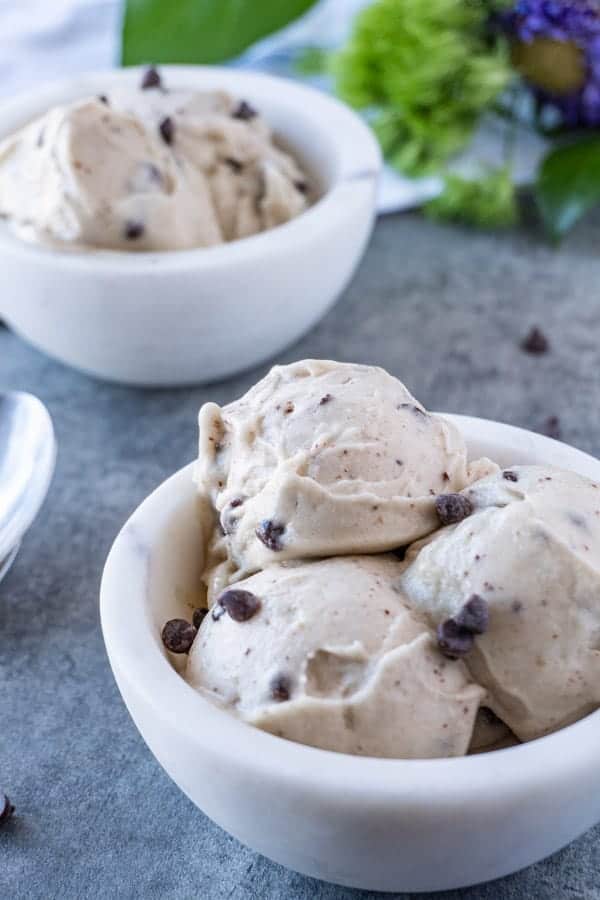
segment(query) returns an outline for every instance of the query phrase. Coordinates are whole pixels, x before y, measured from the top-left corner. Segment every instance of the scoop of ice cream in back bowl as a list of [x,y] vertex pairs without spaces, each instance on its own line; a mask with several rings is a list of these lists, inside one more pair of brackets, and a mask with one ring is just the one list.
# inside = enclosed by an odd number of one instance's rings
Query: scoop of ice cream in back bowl
[[[592,542],[596,540],[596,486],[600,481],[600,463],[592,457],[545,437],[494,422],[437,414],[453,435],[452,448],[464,448],[463,465],[487,456],[503,469],[444,494],[444,480],[431,486],[438,523],[425,518],[433,532],[418,554],[380,554],[371,542],[372,523],[362,531],[364,544],[350,549],[328,547],[329,557],[264,562],[256,574],[233,578],[206,608],[204,549],[220,525],[214,506],[219,494],[197,492],[193,464],[172,477],[142,504],[119,534],[106,564],[101,591],[102,628],[113,672],[130,712],[145,741],[170,776],[203,811],[234,836],[265,855],[307,875],[364,889],[412,892],[450,889],[501,877],[548,855],[600,820],[600,699],[587,685],[595,679],[597,648]],[[294,426],[265,404],[265,452],[302,448],[304,432],[321,421],[312,401],[298,408],[300,419]],[[535,657],[547,656],[548,682],[539,678]],[[238,427],[230,407],[219,412],[228,429]],[[547,574],[536,577],[539,544]],[[332,364],[311,367],[315,383]],[[467,530],[482,531],[476,547]],[[254,474],[269,475],[271,468],[257,465]],[[403,412],[398,411],[397,433],[403,432]],[[357,495],[361,498],[382,482],[374,482]],[[557,716],[547,714],[555,693]],[[448,622],[455,624],[454,643],[449,640]],[[385,432],[370,440],[383,446]],[[314,465],[312,475],[332,469]],[[200,467],[200,482],[212,470]],[[276,369],[274,382],[286,381]]]
[[4,102],[0,107],[0,255],[4,275],[0,314],[19,335],[61,361],[100,377],[138,385],[175,385],[213,380],[247,368],[278,352],[314,325],[346,287],[362,255],[372,227],[380,154],[372,134],[356,115],[333,98],[292,82],[254,73],[219,68],[167,66],[157,70],[127,69],[74,78]]

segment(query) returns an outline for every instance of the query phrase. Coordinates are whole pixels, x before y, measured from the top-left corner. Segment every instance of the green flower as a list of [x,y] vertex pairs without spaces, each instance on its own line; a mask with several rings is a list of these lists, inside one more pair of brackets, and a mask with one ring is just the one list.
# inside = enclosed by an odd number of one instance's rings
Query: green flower
[[428,202],[425,207],[426,214],[435,219],[455,221],[484,228],[495,228],[510,227],[516,223],[518,216],[515,187],[508,166],[499,169],[489,170],[478,179],[470,180],[451,174],[446,175],[444,190],[440,196]]
[[338,94],[355,108],[366,110],[388,160],[399,169],[412,175],[434,170],[466,145],[481,114],[503,90],[512,76],[506,45],[497,40],[491,42],[487,27],[493,2],[467,2],[463,0],[377,0],[358,14],[350,41],[331,61]]

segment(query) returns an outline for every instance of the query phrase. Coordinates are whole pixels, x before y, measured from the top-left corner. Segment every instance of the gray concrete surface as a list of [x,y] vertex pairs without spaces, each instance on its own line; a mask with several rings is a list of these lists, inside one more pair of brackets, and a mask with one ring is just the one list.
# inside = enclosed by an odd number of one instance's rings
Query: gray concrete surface
[[[172,900],[245,898],[374,900],[375,896],[313,881],[285,870],[243,847],[206,819],[167,778],[146,748],[130,720],[111,677],[100,634],[97,599],[103,561],[119,526],[150,490],[195,454],[197,408],[208,397],[223,402],[237,396],[267,368],[209,387],[175,391],[137,391],[95,382],[45,358],[0,328],[0,386],[30,390],[40,395],[53,413],[60,446],[57,474],[45,508],[27,539],[13,571],[0,587],[0,788],[11,794],[19,812],[0,834],[0,899],[79,900],[86,898],[168,898]],[[490,417],[536,429],[550,415],[559,415],[564,439],[590,452],[600,453],[600,220],[583,227],[556,253],[527,231],[504,236],[482,235],[427,223],[414,215],[380,221],[364,263],[351,287],[326,319],[280,359],[321,356],[381,364],[402,378],[428,407]],[[600,898],[600,827],[550,859],[501,882],[438,896],[476,900]],[[551,352],[542,357],[526,356],[517,343],[533,323],[540,324],[551,340]]]

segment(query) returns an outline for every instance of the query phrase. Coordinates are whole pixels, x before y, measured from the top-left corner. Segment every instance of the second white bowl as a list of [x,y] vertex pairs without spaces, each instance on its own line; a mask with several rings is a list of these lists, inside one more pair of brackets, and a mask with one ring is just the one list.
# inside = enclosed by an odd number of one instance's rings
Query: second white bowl
[[[112,668],[124,700],[145,741],[168,774],[202,810],[235,837],[274,860],[310,876],[364,889],[411,892],[450,889],[496,878],[523,868],[558,849],[600,820],[600,711],[545,738],[505,750],[455,759],[399,760],[353,757],[296,744],[255,729],[213,705],[187,685],[169,662],[159,634],[166,619],[178,616],[189,618],[199,581],[203,535],[190,466],[164,483],[136,511],[116,540],[106,565],[101,590],[102,629]],[[566,445],[507,425],[458,416],[449,416],[465,435],[472,458],[487,454],[500,464],[539,463],[569,468],[600,481],[600,462]]]
[[[0,232],[0,264],[3,275],[0,314],[16,332],[47,353],[90,374],[127,383],[145,385],[178,385],[219,379],[270,358],[313,326],[346,287],[361,257],[373,225],[376,183],[380,168],[380,151],[369,129],[346,106],[323,94],[285,79],[224,68],[167,66],[161,68],[167,85],[202,90],[224,89],[257,107],[286,146],[297,155],[320,190],[320,198],[308,211],[290,222],[265,233],[214,248],[158,253],[54,250],[21,242],[3,226]],[[0,139],[54,105],[105,92],[115,85],[140,83],[140,69],[127,69],[76,78],[35,91],[0,105]]]

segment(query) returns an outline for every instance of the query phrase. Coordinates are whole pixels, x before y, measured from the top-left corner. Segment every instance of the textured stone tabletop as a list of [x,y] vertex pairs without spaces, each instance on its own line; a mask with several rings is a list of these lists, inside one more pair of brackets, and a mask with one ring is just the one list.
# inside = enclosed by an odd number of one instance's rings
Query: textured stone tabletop
[[[0,327],[0,387],[34,391],[47,403],[55,422],[59,444],[58,468],[48,501],[23,546],[15,567],[0,587],[0,789],[7,791],[18,808],[15,818],[0,832],[0,899],[79,900],[86,898],[171,898],[175,899],[266,898],[325,900],[386,897],[320,883],[288,871],[245,848],[206,819],[167,778],[142,741],[121,702],[105,656],[98,619],[98,590],[103,563],[113,538],[128,515],[160,481],[194,457],[196,440],[196,412],[203,400],[229,401],[247,388],[267,367],[209,387],[166,391],[139,391],[98,383],[50,361]],[[600,222],[587,224],[556,253],[528,232],[497,237],[434,225],[412,215],[380,221],[364,262],[348,292],[320,325],[280,357],[282,361],[311,356],[381,364],[403,379],[419,399],[430,408],[474,414],[538,429],[549,416],[559,416],[564,440],[600,455]],[[600,827],[550,859],[512,877],[489,885],[435,896],[479,900],[600,898]],[[552,345],[547,355],[530,357],[520,350],[519,341],[532,324],[540,324]]]

